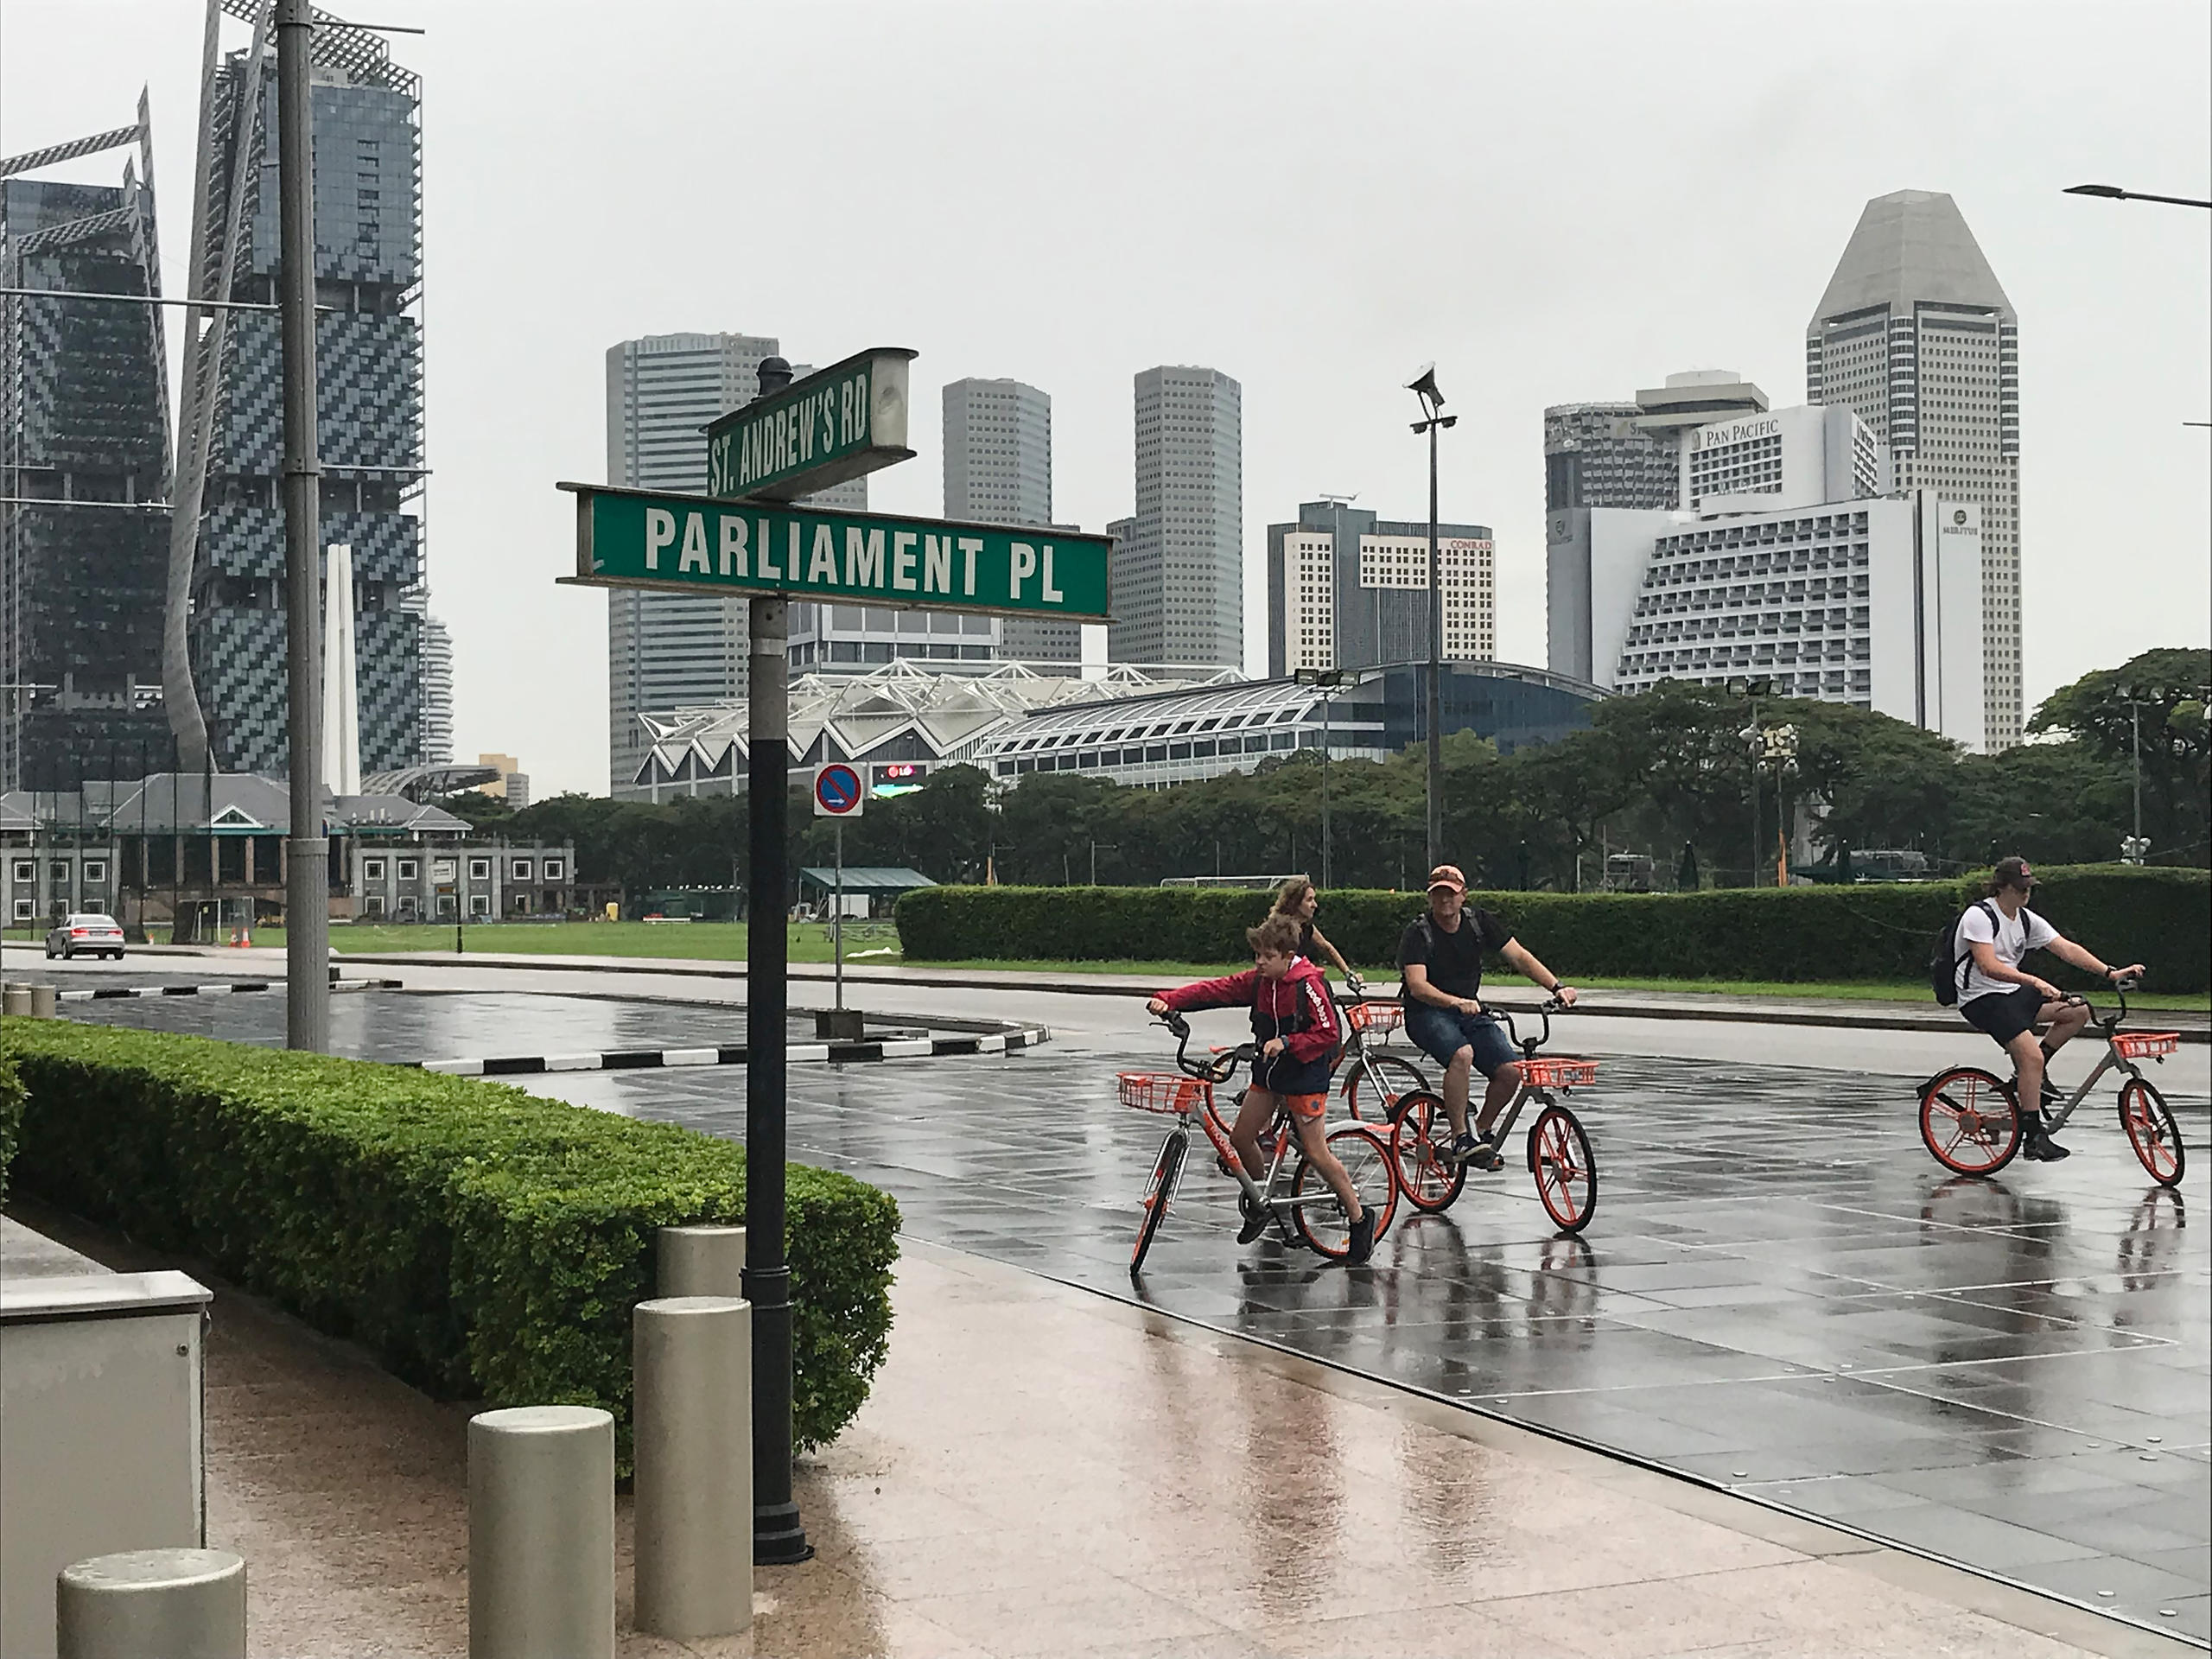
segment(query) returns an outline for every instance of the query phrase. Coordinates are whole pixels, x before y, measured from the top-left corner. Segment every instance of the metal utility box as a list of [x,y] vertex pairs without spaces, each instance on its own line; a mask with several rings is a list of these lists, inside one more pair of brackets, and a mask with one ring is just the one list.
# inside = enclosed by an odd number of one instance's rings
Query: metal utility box
[[130,1550],[204,1545],[203,1328],[212,1293],[182,1273],[156,1272],[28,1278],[0,1286],[0,1652],[11,1659],[53,1659],[56,1650],[55,1582],[60,1569],[86,1558]]

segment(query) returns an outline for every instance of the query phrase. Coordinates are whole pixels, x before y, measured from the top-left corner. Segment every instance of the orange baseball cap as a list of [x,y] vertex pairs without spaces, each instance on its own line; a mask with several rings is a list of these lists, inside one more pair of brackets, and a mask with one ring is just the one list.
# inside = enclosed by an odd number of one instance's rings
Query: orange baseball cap
[[1459,868],[1447,864],[1439,866],[1431,871],[1427,882],[1427,889],[1431,891],[1442,887],[1464,894],[1466,890],[1465,878]]

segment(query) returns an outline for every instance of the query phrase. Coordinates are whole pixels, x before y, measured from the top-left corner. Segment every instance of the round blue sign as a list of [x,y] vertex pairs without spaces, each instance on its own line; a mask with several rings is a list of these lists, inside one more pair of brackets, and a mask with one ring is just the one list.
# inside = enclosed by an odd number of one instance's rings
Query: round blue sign
[[815,781],[815,791],[818,805],[823,812],[834,816],[842,816],[854,812],[860,806],[862,795],[861,781],[855,769],[846,764],[831,764],[819,768]]

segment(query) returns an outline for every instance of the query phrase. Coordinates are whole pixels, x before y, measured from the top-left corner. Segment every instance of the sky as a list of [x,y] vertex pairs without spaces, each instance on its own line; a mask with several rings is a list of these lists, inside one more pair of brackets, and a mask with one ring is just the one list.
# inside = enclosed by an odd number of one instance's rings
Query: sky
[[[338,0],[340,14],[429,31],[391,38],[423,81],[429,582],[455,642],[455,754],[515,753],[539,793],[606,791],[606,596],[554,582],[574,566],[573,508],[555,481],[605,480],[604,350],[641,334],[698,330],[774,334],[791,359],[824,364],[873,344],[914,347],[914,460],[873,477],[872,505],[932,516],[943,508],[938,387],[969,375],[1019,378],[1053,397],[1056,518],[1095,530],[1132,509],[1132,377],[1161,362],[1211,365],[1243,383],[1247,669],[1264,671],[1265,528],[1325,492],[1405,519],[1425,512],[1426,455],[1405,381],[1430,360],[1459,425],[1442,439],[1441,516],[1496,529],[1501,658],[1541,665],[1545,654],[1542,408],[1627,396],[1675,371],[1734,368],[1783,406],[1803,402],[1803,329],[1866,199],[1904,188],[1952,194],[2020,316],[2024,645],[2027,700],[2152,645],[2204,645],[2212,629],[2212,432],[2183,423],[2212,420],[2212,213],[2062,195],[2086,181],[2186,196],[2212,196],[2212,6],[2151,0],[2011,3],[1306,3],[1301,0],[834,3]],[[141,85],[151,89],[167,291],[182,293],[202,13],[195,1],[0,0],[0,154],[129,123]],[[113,182],[122,152],[40,175]]]

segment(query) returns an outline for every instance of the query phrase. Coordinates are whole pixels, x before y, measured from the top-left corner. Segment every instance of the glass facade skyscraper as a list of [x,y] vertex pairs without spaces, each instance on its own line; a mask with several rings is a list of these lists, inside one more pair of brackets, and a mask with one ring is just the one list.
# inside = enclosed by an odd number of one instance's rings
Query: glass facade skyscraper
[[[313,124],[318,319],[316,323],[321,540],[353,546],[360,766],[365,772],[401,769],[425,758],[423,521],[417,508],[424,480],[419,78],[392,62],[379,36],[319,19],[314,45]],[[281,775],[289,766],[281,341],[276,315],[240,311],[230,321],[193,577],[192,664],[219,768]],[[202,157],[211,203],[201,257],[219,261],[233,175],[248,190],[229,299],[271,303],[276,300],[279,234],[273,48],[257,64],[242,50],[223,64],[213,154]],[[257,100],[245,97],[255,75],[262,78]]]
[[[163,333],[158,308],[107,302],[0,296],[0,496],[54,501],[54,506],[0,504],[0,789],[67,790],[86,778],[126,778],[168,766],[171,748],[161,696],[161,649],[168,530],[168,512],[112,505],[165,499],[169,461]],[[0,161],[0,286],[67,292],[159,295],[149,141],[143,99],[138,124]],[[124,146],[136,147],[118,187],[52,182],[21,175]]]

